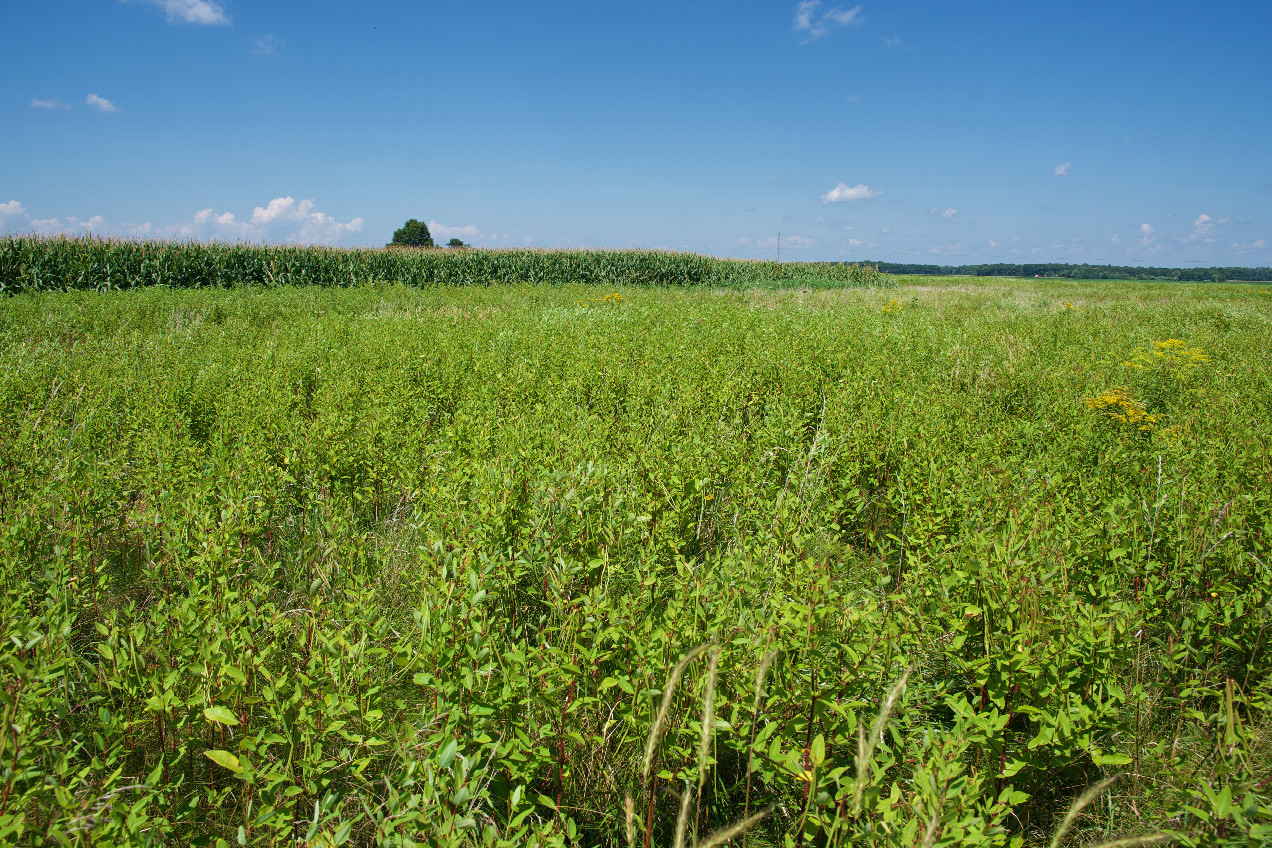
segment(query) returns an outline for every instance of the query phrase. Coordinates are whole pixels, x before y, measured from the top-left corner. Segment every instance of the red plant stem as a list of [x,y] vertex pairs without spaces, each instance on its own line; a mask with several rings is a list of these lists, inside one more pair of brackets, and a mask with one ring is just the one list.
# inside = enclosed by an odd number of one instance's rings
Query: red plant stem
[[[812,694],[806,730],[806,735],[802,761],[806,772],[810,771],[811,742],[812,730],[815,716],[816,694],[815,684],[816,666],[810,668],[810,690]],[[804,781],[804,788],[802,804],[801,821],[808,808],[810,792],[811,779]],[[802,822],[795,848],[802,848],[804,835],[804,829]]]

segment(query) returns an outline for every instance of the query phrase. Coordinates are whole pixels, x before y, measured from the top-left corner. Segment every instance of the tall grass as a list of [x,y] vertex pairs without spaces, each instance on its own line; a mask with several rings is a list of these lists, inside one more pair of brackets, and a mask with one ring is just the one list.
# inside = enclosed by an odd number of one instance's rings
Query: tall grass
[[39,290],[113,290],[152,286],[176,288],[223,288],[290,285],[351,286],[378,283],[399,283],[415,286],[460,286],[523,283],[690,287],[694,286],[745,287],[802,284],[842,287],[893,285],[890,279],[872,267],[848,264],[784,263],[720,259],[692,254],[654,251],[429,249],[353,249],[176,242],[147,242],[77,238],[12,237],[0,239],[0,292]]

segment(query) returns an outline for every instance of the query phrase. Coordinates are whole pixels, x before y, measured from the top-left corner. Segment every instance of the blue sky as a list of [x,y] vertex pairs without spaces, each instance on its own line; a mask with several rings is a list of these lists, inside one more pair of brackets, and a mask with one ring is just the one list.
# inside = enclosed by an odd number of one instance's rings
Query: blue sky
[[469,2],[249,2],[233,0],[9,0],[0,39],[9,70],[0,79],[0,232],[78,232],[137,237],[382,245],[408,217],[427,221],[439,242],[455,236],[478,246],[661,248],[740,257],[774,257],[780,231],[782,260],[876,260],[946,264],[1049,261],[1177,265],[1272,265],[1272,4],[1261,2],[843,2]]

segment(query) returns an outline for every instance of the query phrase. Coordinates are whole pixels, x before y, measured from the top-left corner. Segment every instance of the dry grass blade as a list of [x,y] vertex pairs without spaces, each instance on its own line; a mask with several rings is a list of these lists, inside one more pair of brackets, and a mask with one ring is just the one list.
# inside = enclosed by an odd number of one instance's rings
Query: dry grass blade
[[715,722],[715,687],[720,649],[714,646],[709,653],[709,666],[705,689],[703,707],[701,715],[701,729],[698,754],[698,779],[695,803],[694,838],[696,843],[702,794],[708,769],[707,765]]
[[689,787],[688,781],[685,781],[682,788],[681,797],[681,802],[675,831],[674,848],[683,848],[685,841],[688,819],[688,814],[692,797]]
[[741,835],[771,813],[771,808],[761,811],[713,833],[704,841],[696,846],[696,848],[712,848],[724,844]]
[[1050,844],[1050,848],[1057,848],[1070,829],[1082,810],[1096,799],[1099,795],[1116,781],[1120,776],[1116,775],[1100,782],[1090,787],[1081,794],[1073,803],[1056,831]]
[[689,651],[677,664],[673,669],[664,690],[663,700],[649,734],[643,763],[642,774],[644,779],[648,781],[654,751],[661,736],[663,725],[666,719],[674,693],[680,677],[690,662],[706,650],[707,646],[705,643]]
[[859,813],[869,764],[891,713],[904,693],[907,681],[914,669],[911,665],[897,681],[882,705],[867,741],[859,724],[859,747],[857,761],[857,773],[854,792],[854,812]]
[[625,795],[624,802],[624,813],[626,845],[630,848],[634,848],[635,842],[635,817],[634,813],[635,807],[634,801],[630,795]]
[[756,734],[756,726],[765,678],[769,669],[779,652],[775,650],[767,652],[757,669],[755,682],[751,721],[750,738],[748,742],[748,753],[743,818],[749,817],[749,806],[751,790],[751,777],[753,768],[754,752],[753,748]]
[[775,650],[767,652],[757,669],[755,681],[753,704],[752,706],[753,720],[758,711],[762,695],[763,685],[768,671],[779,652]]

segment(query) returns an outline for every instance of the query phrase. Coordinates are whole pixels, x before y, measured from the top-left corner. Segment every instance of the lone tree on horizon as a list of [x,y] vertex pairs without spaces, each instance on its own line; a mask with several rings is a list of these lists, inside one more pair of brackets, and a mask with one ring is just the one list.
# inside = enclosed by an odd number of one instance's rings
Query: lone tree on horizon
[[394,232],[390,246],[423,247],[434,247],[434,242],[427,226],[422,222],[415,219],[409,219],[403,226]]

